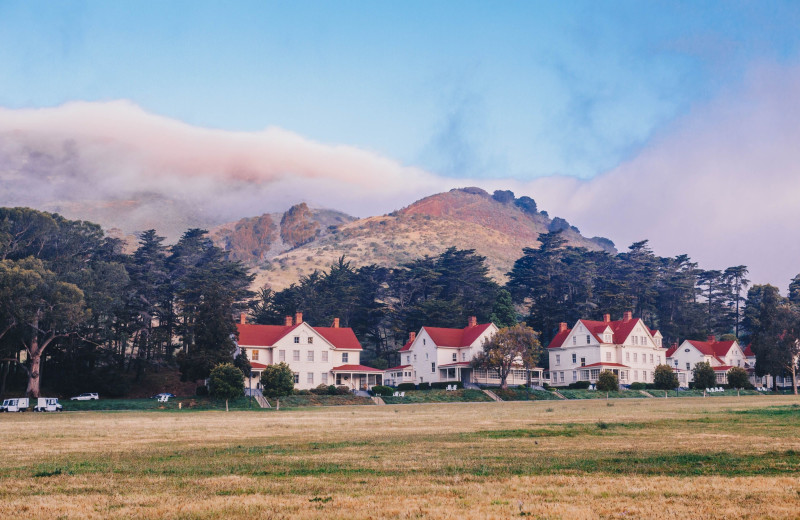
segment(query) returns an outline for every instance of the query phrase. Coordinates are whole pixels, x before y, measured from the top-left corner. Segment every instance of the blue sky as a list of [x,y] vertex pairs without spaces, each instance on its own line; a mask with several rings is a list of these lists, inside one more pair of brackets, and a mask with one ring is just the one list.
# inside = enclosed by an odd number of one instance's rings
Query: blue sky
[[752,62],[798,60],[800,9],[798,2],[429,2],[158,2],[17,2],[0,0],[0,106],[11,108],[53,107],[70,101],[130,100],[145,110],[194,125],[236,131],[256,131],[275,125],[320,142],[355,146],[449,177],[526,179],[555,174],[590,178],[634,155],[658,129],[740,79]]
[[110,224],[143,229],[169,219],[206,226],[283,209],[301,201],[362,216],[388,213],[431,193],[471,185],[532,196],[550,215],[564,217],[587,235],[609,236],[620,248],[648,238],[657,254],[688,254],[709,269],[748,264],[753,281],[785,285],[800,269],[800,146],[800,1],[519,1],[287,1],[227,2],[179,1],[0,1],[0,203],[58,211],[71,218],[112,218],[116,202],[136,209]]

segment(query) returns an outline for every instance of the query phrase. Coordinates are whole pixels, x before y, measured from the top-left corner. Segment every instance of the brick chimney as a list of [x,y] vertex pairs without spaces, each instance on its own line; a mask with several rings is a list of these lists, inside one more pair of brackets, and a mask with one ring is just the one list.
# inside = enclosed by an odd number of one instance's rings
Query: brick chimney
[[333,328],[339,328],[340,326],[340,320],[337,316],[333,321]]
[[409,333],[409,341],[412,342],[415,340],[416,336],[416,332],[413,331]]
[[603,317],[603,322],[606,323],[610,323],[610,314],[604,314]]
[[632,318],[632,311],[625,311],[623,317],[623,322],[627,322],[631,320]]
[[707,339],[709,343],[712,343],[716,342],[716,338],[715,335],[709,335]]
[[567,323],[563,322],[561,322],[560,324],[559,322],[559,326],[558,333],[563,332],[567,330]]
[[245,313],[241,313],[240,316],[240,324],[246,324],[246,315]]
[[292,317],[290,316],[286,316],[285,319],[284,325],[288,327],[291,326],[292,326]]
[[468,319],[468,327],[473,327],[477,326],[477,318],[474,316],[470,316]]
[[296,312],[295,317],[294,324],[297,325],[302,324],[303,322],[303,317],[302,312]]

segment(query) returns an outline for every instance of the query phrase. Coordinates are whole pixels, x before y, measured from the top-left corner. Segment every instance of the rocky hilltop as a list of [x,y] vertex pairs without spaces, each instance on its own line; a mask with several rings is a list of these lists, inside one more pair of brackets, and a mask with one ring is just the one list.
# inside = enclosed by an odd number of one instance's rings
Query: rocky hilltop
[[537,247],[539,234],[562,229],[570,245],[615,252],[613,242],[601,237],[587,238],[561,218],[551,218],[546,212],[538,210],[535,201],[529,197],[516,198],[511,191],[500,191],[490,194],[479,188],[463,188],[427,197],[388,215],[357,219],[335,211],[310,209],[304,204],[296,205],[284,214],[268,214],[224,225],[213,230],[214,239],[233,257],[256,268],[258,286],[268,284],[278,291],[317,269],[325,269],[343,255],[356,266],[375,264],[391,267],[428,255],[436,255],[448,248],[473,249],[485,256],[492,276],[502,283],[524,247]]

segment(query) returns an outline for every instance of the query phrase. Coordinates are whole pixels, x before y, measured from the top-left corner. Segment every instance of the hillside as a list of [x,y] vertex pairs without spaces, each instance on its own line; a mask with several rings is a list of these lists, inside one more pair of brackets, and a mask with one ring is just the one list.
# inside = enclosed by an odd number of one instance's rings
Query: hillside
[[[613,252],[613,243],[603,238],[586,238],[562,219],[551,219],[547,213],[537,211],[535,202],[527,197],[515,198],[511,192],[496,192],[493,196],[477,188],[464,188],[427,197],[389,215],[372,217],[335,224],[336,218],[326,218],[322,212],[312,213],[313,219],[320,222],[318,230],[312,239],[293,248],[281,240],[275,223],[285,218],[273,214],[261,235],[269,235],[270,250],[257,248],[233,250],[237,234],[230,231],[247,229],[253,219],[246,219],[217,229],[215,236],[221,245],[232,251],[232,255],[257,267],[256,286],[268,284],[279,291],[316,269],[325,269],[343,255],[356,266],[371,264],[395,266],[426,255],[435,256],[448,248],[473,249],[486,257],[491,276],[500,282],[506,281],[506,274],[521,255],[523,247],[536,247],[539,234],[555,229],[563,229],[569,244],[595,250],[605,249]],[[253,251],[248,260],[241,257],[242,251]],[[312,217],[305,216],[305,224],[312,227]],[[326,217],[336,216],[342,220],[347,220],[336,211]],[[257,246],[257,240],[247,242],[248,246]]]

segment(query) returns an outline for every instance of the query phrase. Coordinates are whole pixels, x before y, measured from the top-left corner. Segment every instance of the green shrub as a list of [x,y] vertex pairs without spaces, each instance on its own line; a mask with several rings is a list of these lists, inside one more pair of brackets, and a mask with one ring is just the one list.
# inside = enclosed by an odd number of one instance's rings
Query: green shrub
[[204,386],[198,386],[196,389],[196,395],[202,397],[208,396],[209,394],[208,387]]
[[302,389],[296,389],[293,391],[293,395],[312,395],[312,392],[308,390]]
[[647,384],[640,382],[634,382],[629,385],[630,390],[643,390],[647,388]]
[[463,384],[460,380],[455,382],[438,382],[430,383],[430,387],[434,389],[445,389],[449,386],[455,385],[459,389],[463,389]]
[[618,391],[619,387],[618,376],[609,370],[604,370],[600,372],[596,387],[598,391],[603,391],[607,392],[614,391]]
[[347,395],[351,393],[350,389],[346,386],[342,385],[336,387],[336,395]]
[[727,375],[728,385],[732,388],[740,388],[749,389],[753,387],[749,381],[748,376],[746,370],[740,367],[735,367],[728,370]]
[[426,382],[418,384],[418,389],[421,390],[430,390],[431,386],[431,384],[427,382]]
[[654,384],[655,388],[663,390],[671,390],[676,388],[680,385],[676,374],[671,366],[664,364],[656,366],[654,373]]
[[372,392],[376,395],[383,396],[389,396],[393,395],[394,391],[395,390],[390,387],[382,385],[377,385],[372,388]]
[[576,381],[578,382],[569,383],[568,388],[573,389],[587,389],[591,386],[589,381]]
[[329,385],[327,388],[327,394],[330,395],[336,395],[338,394],[338,390],[336,386],[334,385]]
[[417,386],[413,383],[401,383],[397,385],[397,390],[400,391],[404,391],[415,390]]
[[318,395],[328,395],[329,393],[329,386],[324,384],[321,384],[316,387],[310,390],[311,394]]

